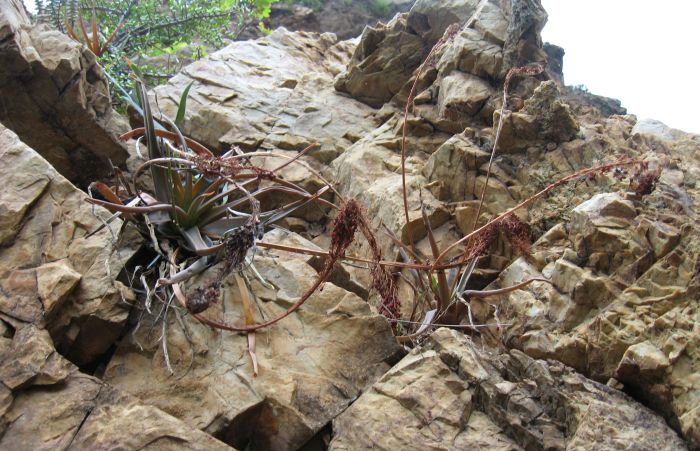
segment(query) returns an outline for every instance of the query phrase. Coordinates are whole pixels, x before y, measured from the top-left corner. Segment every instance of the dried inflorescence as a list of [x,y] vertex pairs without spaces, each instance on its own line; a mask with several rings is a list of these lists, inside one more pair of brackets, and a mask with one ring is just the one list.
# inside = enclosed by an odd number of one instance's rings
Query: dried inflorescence
[[612,176],[616,179],[622,181],[628,178],[629,184],[629,188],[638,196],[644,196],[652,193],[656,187],[660,177],[662,169],[658,167],[654,169],[649,169],[649,161],[640,161],[634,167],[634,171],[630,176],[630,171],[622,167],[608,167],[595,172],[590,173],[587,178],[592,181],[596,176],[608,173],[612,171]]
[[529,251],[530,245],[530,229],[529,225],[520,220],[515,214],[510,214],[502,219],[499,223],[499,228],[504,231],[511,245],[516,252],[520,254],[523,254]]
[[356,231],[361,220],[362,212],[360,205],[356,200],[352,199],[345,203],[332,223],[331,245],[329,252],[331,264],[345,256],[345,252],[352,242]]
[[372,254],[372,261],[369,265],[370,273],[372,279],[371,288],[381,295],[383,312],[389,319],[398,319],[400,315],[400,304],[398,300],[398,290],[392,276],[386,268],[379,264],[382,258],[382,254],[375,237],[364,214],[361,215],[360,227],[370,247]]
[[630,187],[637,196],[644,196],[652,193],[656,187],[661,174],[661,168],[657,168],[651,171],[648,166],[648,162],[643,162],[638,167],[634,175],[630,179]]
[[225,237],[224,244],[224,258],[223,256],[224,265],[221,272],[222,278],[235,269],[239,269],[244,262],[247,252],[255,243],[256,228],[254,224],[248,224],[241,227],[234,232]]
[[198,287],[186,297],[186,306],[189,312],[193,314],[198,314],[203,312],[209,308],[210,306],[218,301],[220,294],[220,289],[217,283],[203,287]]
[[497,223],[491,223],[476,234],[465,248],[463,256],[463,260],[468,261],[486,254],[496,240],[498,230],[496,224]]
[[497,239],[499,231],[503,231],[514,250],[518,253],[526,253],[530,247],[530,227],[519,219],[516,215],[511,213],[498,220],[491,222],[477,234],[465,249],[464,256],[466,260],[470,260],[486,254]]
[[326,270],[329,270],[328,265],[333,265],[335,261],[345,256],[345,251],[353,241],[355,234],[359,226],[369,245],[372,253],[372,261],[369,265],[370,273],[372,278],[371,289],[375,290],[380,294],[385,315],[391,319],[397,319],[399,315],[399,305],[396,286],[392,276],[385,267],[380,264],[382,256],[374,234],[360,205],[354,198],[345,203],[332,224],[331,247],[329,253],[330,257],[327,261]]
[[224,240],[224,244],[222,261],[222,265],[213,281],[206,286],[197,288],[187,296],[186,306],[189,311],[195,315],[204,311],[217,301],[220,295],[220,287],[224,279],[234,270],[238,270],[242,267],[249,249],[255,244],[256,226],[251,223],[241,227],[234,232],[227,235]]

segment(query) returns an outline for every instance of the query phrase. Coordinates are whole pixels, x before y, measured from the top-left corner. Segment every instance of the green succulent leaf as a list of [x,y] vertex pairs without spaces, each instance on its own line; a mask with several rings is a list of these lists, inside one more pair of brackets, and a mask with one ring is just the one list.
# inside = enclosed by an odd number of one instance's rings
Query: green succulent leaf
[[188,229],[183,230],[182,234],[188,244],[196,254],[201,256],[212,255],[219,251],[222,247],[222,245],[213,245],[203,236],[199,227],[195,226]]
[[[163,158],[163,153],[155,133],[155,123],[152,115],[145,84],[139,80],[137,92],[139,97],[139,101],[143,109],[145,133],[149,159]],[[168,175],[165,168],[160,167],[156,165],[151,165],[151,172],[152,177],[157,199],[163,202],[170,202],[170,184]]]
[[181,127],[183,122],[184,122],[187,104],[187,99],[190,89],[195,81],[191,81],[184,89],[180,99],[176,116],[175,121],[174,121],[177,127]]

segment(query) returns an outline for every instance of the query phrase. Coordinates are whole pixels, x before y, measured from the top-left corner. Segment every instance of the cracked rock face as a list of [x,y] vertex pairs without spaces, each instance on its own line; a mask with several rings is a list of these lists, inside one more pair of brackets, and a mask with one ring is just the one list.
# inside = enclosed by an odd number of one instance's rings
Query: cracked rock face
[[183,89],[193,80],[183,132],[214,149],[228,148],[235,145],[247,150],[260,148],[264,149],[301,150],[315,141],[321,145],[320,152],[328,162],[374,127],[371,109],[359,102],[352,101],[334,92],[331,85],[332,79],[344,66],[353,46],[348,42],[338,42],[332,34],[292,33],[280,28],[267,37],[254,41],[236,42],[187,67],[166,85],[156,88],[153,94],[164,114],[174,115]]
[[[174,308],[166,318],[167,356],[175,374],[171,375],[164,360],[164,349],[160,339],[161,323],[150,333],[151,325],[162,313],[162,306],[153,306],[154,316],[142,315],[140,326],[119,346],[105,373],[107,382],[236,447],[275,450],[296,450],[340,413],[367,387],[386,371],[400,349],[385,318],[372,311],[367,303],[354,294],[327,282],[321,291],[315,292],[299,310],[275,325],[255,333],[256,351],[259,374],[254,378],[245,336],[215,331],[189,317],[177,319],[181,314]],[[318,273],[302,259],[273,253],[258,255],[254,265],[268,286],[255,279],[250,282],[262,317],[270,319],[281,314],[312,285]],[[244,324],[239,291],[232,278],[224,282],[219,302],[207,310],[206,316],[233,324]],[[220,270],[217,265],[202,275],[198,284],[204,284]]]
[[[536,283],[493,302],[502,308],[501,320],[511,324],[502,338],[508,344],[536,358],[556,359],[601,382],[611,380],[664,415],[668,422],[695,446],[700,442],[698,405],[700,386],[697,376],[700,365],[698,324],[700,312],[698,308],[700,255],[700,230],[694,217],[698,207],[698,155],[700,144],[697,136],[660,130],[656,127],[647,133],[641,125],[634,130],[629,122],[611,118],[602,122],[606,136],[588,137],[585,145],[560,149],[568,156],[565,165],[580,164],[607,148],[630,146],[637,155],[653,161],[671,160],[675,170],[666,165],[655,191],[644,198],[625,191],[599,193],[582,202],[565,215],[565,221],[556,223],[534,245],[529,255],[514,262],[502,272],[494,286],[507,286],[536,276],[552,280],[552,285]],[[575,203],[573,192],[562,191],[547,200],[553,207],[563,201]],[[626,124],[621,133],[613,131],[621,124]],[[552,153],[548,158],[554,163],[559,159]],[[531,175],[542,169],[531,167]],[[489,322],[490,315],[479,318]]]
[[461,333],[443,328],[433,333],[421,346],[415,349],[382,377],[349,408],[333,421],[334,437],[329,450],[374,449],[478,449],[501,450],[540,449],[560,450],[569,449],[621,449],[633,442],[638,449],[674,450],[686,449],[685,444],[658,416],[623,393],[587,379],[559,362],[535,360],[516,350],[503,354],[494,354],[481,349]]
[[77,368],[54,350],[49,333],[32,325],[23,325],[14,331],[14,335],[0,337],[0,355],[3,361],[0,370],[0,447],[4,449],[70,450],[93,449],[176,449],[199,450],[203,449],[228,450],[232,448],[152,406],[142,404],[133,397],[118,391],[96,378],[79,372]]
[[128,156],[126,146],[118,141],[118,135],[126,130],[126,123],[112,110],[107,81],[93,54],[80,44],[59,32],[42,25],[31,26],[20,1],[12,0],[0,5],[0,65],[3,69],[0,73],[0,92],[2,96],[0,111],[0,122],[15,132],[26,143],[42,155],[65,177],[74,183],[84,186],[111,171],[110,160],[113,165],[124,165]]
[[28,322],[47,329],[60,350],[78,365],[88,364],[108,349],[119,335],[128,316],[129,305],[123,301],[127,290],[116,278],[125,263],[134,253],[141,239],[130,235],[131,244],[116,248],[113,235],[120,229],[121,221],[113,221],[111,230],[105,229],[91,236],[109,215],[106,210],[92,207],[85,202],[86,194],[77,189],[36,152],[21,142],[13,132],[0,125],[0,172],[5,188],[0,195],[0,292],[0,318],[16,328]]
[[[183,132],[215,149],[271,150],[292,157],[314,141],[321,146],[301,158],[309,167],[288,166],[279,172],[285,179],[315,192],[329,178],[343,196],[359,199],[376,231],[382,223],[424,255],[432,255],[420,212],[424,205],[440,249],[560,178],[584,167],[625,158],[641,158],[664,168],[654,193],[642,197],[612,172],[563,186],[517,213],[538,240],[528,255],[519,259],[503,235],[477,264],[470,289],[507,287],[534,276],[550,279],[498,297],[468,300],[474,322],[487,324],[470,338],[456,331],[438,329],[397,364],[406,351],[398,345],[388,321],[377,313],[366,270],[338,263],[329,281],[294,314],[255,334],[258,375],[254,378],[247,336],[211,330],[176,308],[154,300],[148,308],[131,309],[132,294],[116,278],[139,241],[128,237],[115,249],[109,230],[88,236],[109,214],[85,204],[83,194],[10,131],[0,126],[0,174],[6,185],[0,203],[0,447],[51,449],[309,449],[309,441],[334,449],[620,449],[681,449],[698,444],[698,277],[699,139],[632,116],[616,116],[614,106],[562,91],[544,75],[513,80],[501,143],[486,182],[504,78],[512,66],[545,61],[538,33],[546,18],[538,1],[421,0],[390,23],[367,29],[358,42],[338,42],[331,34],[277,32],[259,40],[235,43],[192,65],[150,94],[165,114],[174,116],[183,88],[193,81]],[[80,48],[43,29],[27,29],[15,1],[0,6],[0,58],[20,39],[38,75],[19,79],[31,85],[49,72],[58,85],[71,88],[87,69],[83,108],[100,117],[99,77]],[[257,317],[272,318],[287,310],[313,283],[324,264],[323,258],[257,250],[255,265],[263,280],[250,276]],[[327,211],[305,207],[283,221],[288,230],[266,232],[264,241],[315,249],[328,247]],[[403,106],[417,66],[450,23],[464,21],[478,15],[440,50],[418,81],[415,104],[404,125]],[[233,324],[245,323],[236,279],[229,277],[206,316]],[[401,167],[403,125],[407,130],[408,221],[404,218]],[[403,317],[410,318],[415,294],[406,279],[397,277]],[[185,283],[187,293],[217,277],[218,266]],[[380,231],[377,238],[387,260],[396,258],[397,246]],[[347,253],[368,255],[360,238]],[[415,318],[421,321],[431,304],[417,306]],[[77,371],[96,368],[103,381]],[[282,162],[269,158],[264,167],[274,169]],[[67,114],[78,124],[85,128],[83,116]],[[498,343],[498,353],[485,350]]]
[[[115,279],[125,262],[135,252],[134,248],[122,245],[119,249],[113,249],[111,231],[105,229],[88,237],[88,233],[96,230],[109,215],[104,209],[92,207],[85,202],[85,196],[12,132],[0,125],[0,172],[5,188],[0,196],[0,216],[3,222],[0,238],[0,449],[228,449],[232,448],[154,407],[142,403],[96,378],[80,372],[75,364],[86,366],[105,353],[118,337],[128,316],[129,305],[124,302],[125,287]],[[131,246],[139,246],[140,238],[126,236]],[[111,226],[118,229],[121,223],[118,219]]]

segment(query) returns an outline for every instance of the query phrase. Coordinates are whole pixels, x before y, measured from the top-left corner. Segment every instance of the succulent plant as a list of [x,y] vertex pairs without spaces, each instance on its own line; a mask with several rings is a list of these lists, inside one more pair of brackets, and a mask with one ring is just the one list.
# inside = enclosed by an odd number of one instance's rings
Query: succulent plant
[[[196,259],[162,283],[185,280],[232,253],[232,242],[241,247],[235,251],[238,256],[235,267],[240,265],[247,252],[263,234],[266,227],[288,215],[304,204],[317,200],[329,187],[324,188],[313,194],[276,176],[273,171],[267,171],[242,162],[247,155],[230,152],[218,158],[202,145],[182,135],[175,122],[163,118],[173,131],[168,131],[154,120],[144,85],[140,82],[138,92],[144,118],[144,127],[127,132],[122,138],[144,137],[148,153],[148,160],[134,171],[131,183],[119,172],[117,185],[112,188],[101,182],[91,184],[91,190],[100,194],[103,199],[89,198],[89,202],[102,206],[135,225],[160,253],[162,244],[177,248],[180,258]],[[270,211],[260,211],[259,194],[277,192],[298,197],[296,201]],[[150,171],[153,186],[152,193],[141,187],[137,181],[145,170]],[[177,120],[182,121],[189,85],[182,94]],[[257,186],[262,178],[271,181],[272,185],[261,188]]]

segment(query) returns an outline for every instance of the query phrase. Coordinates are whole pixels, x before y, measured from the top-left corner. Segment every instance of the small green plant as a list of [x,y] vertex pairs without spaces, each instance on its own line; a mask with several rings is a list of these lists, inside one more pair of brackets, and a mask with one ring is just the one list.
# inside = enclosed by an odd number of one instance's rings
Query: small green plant
[[[183,91],[175,121],[161,119],[171,130],[159,124],[153,117],[144,84],[139,80],[137,92],[145,126],[124,134],[122,139],[143,138],[148,150],[147,161],[135,170],[130,182],[118,171],[116,184],[112,187],[100,182],[91,183],[89,202],[102,206],[136,227],[149,242],[160,265],[149,265],[158,269],[154,285],[149,285],[144,274],[141,279],[150,305],[151,299],[178,299],[182,307],[199,320],[213,327],[246,332],[253,337],[256,329],[273,324],[297,309],[329,275],[335,261],[342,258],[349,241],[336,244],[334,256],[328,258],[327,268],[315,288],[280,317],[260,324],[254,322],[249,303],[250,293],[242,291],[246,321],[243,327],[231,326],[202,315],[218,297],[220,284],[232,271],[243,291],[244,266],[254,266],[249,254],[270,225],[309,203],[317,203],[340,210],[339,218],[342,223],[346,209],[337,207],[321,197],[330,187],[324,187],[312,194],[275,174],[290,164],[304,164],[297,159],[313,147],[307,149],[294,158],[267,152],[243,154],[235,149],[217,158],[204,146],[182,135],[178,128],[184,119],[189,86]],[[219,262],[225,263],[211,286],[199,288],[186,295],[182,284],[198,273]],[[297,200],[278,208],[263,211],[258,196],[276,193],[294,196]],[[247,162],[251,156],[282,159],[283,163],[273,170],[267,170]],[[146,189],[137,182],[146,171],[150,172],[153,190]],[[254,361],[254,338],[249,338],[251,356]],[[267,186],[259,186],[263,180]]]
[[101,40],[94,2],[91,10],[90,33],[88,33],[86,25],[83,16],[79,15],[80,30],[83,36],[78,35],[67,18],[64,22],[68,34],[75,40],[79,42],[83,42],[98,58],[104,55],[112,42],[116,37],[118,33],[124,24],[125,18],[122,18],[108,37],[102,43]]
[[[181,254],[201,257],[206,260],[223,250],[235,234],[245,229],[246,233],[256,235],[262,233],[264,226],[289,214],[305,203],[316,200],[325,192],[326,187],[313,195],[278,178],[274,173],[242,162],[242,156],[229,153],[216,158],[206,147],[182,135],[176,125],[183,121],[190,84],[183,92],[175,122],[163,117],[172,131],[160,126],[153,118],[143,83],[139,83],[139,99],[143,110],[144,126],[123,135],[122,140],[144,136],[148,152],[148,160],[134,171],[131,184],[121,176],[113,189],[97,181],[90,186],[104,198],[90,198],[91,202],[123,215],[126,220],[135,224],[146,237],[153,238],[155,249],[159,246],[158,238],[165,238],[178,248],[184,250]],[[281,192],[297,196],[299,200],[278,209],[262,212],[256,197],[267,192]],[[153,192],[146,191],[136,182],[146,169],[150,171],[153,187]],[[251,192],[247,187],[264,179],[278,183]],[[195,270],[187,264],[181,273],[192,276]],[[246,249],[253,245],[254,239],[250,239]],[[195,268],[206,268],[203,261]],[[238,211],[245,207],[249,213]]]

